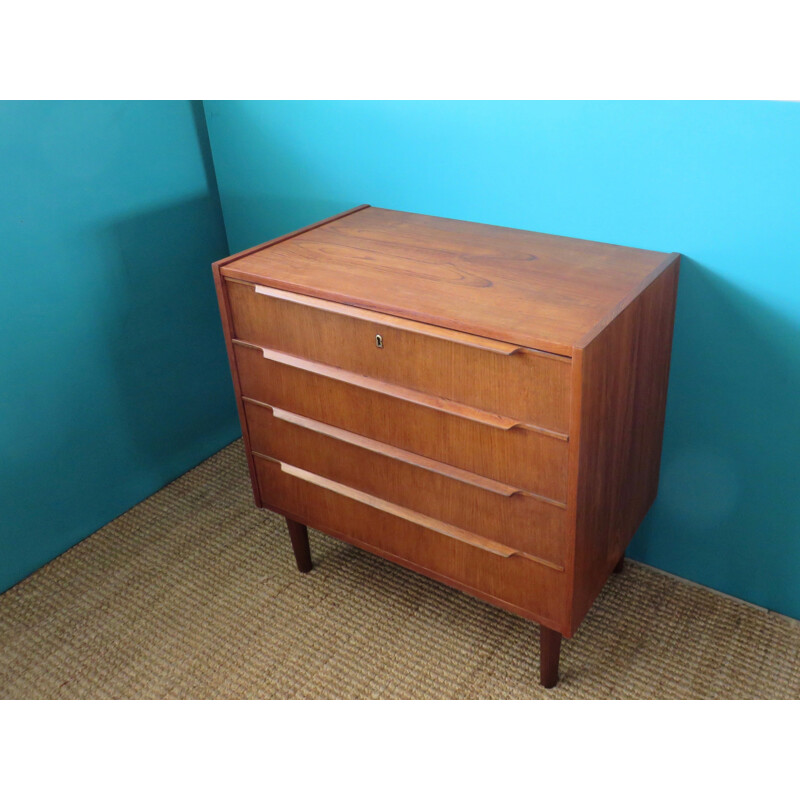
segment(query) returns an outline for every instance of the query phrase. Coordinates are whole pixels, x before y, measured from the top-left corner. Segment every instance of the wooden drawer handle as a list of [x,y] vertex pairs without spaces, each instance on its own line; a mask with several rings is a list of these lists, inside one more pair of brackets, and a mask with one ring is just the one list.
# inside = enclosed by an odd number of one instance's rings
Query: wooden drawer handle
[[523,491],[511,485],[501,483],[492,479],[377,441],[273,406],[271,407],[274,417],[289,423],[388,457],[394,460],[435,473],[478,488],[486,490],[508,498]]
[[389,502],[307,471],[259,454],[253,454],[278,464],[282,472],[337,494],[365,504],[371,507],[425,528],[430,529],[466,544],[504,558],[515,556],[523,557],[558,571],[565,571],[562,566],[493,541],[401,506]]
[[253,284],[256,293],[266,296],[372,323],[377,325],[415,333],[491,352],[500,355],[512,355],[524,349],[520,346],[475,335],[465,333],[357,307],[261,285]]
[[508,417],[479,409],[460,403],[364,376],[335,367],[295,356],[279,351],[261,347],[242,340],[233,339],[233,344],[261,351],[264,358],[282,364],[366,389],[497,429],[507,431],[520,426],[568,442],[568,435],[546,429]]

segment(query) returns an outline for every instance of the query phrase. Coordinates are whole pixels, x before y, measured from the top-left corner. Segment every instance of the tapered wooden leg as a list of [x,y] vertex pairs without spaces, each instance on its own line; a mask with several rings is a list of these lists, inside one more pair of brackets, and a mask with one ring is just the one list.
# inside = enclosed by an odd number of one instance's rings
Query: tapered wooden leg
[[613,572],[617,574],[623,572],[625,559],[625,555],[624,552],[619,561],[614,568]]
[[559,633],[544,626],[540,626],[540,680],[543,687],[548,688],[554,687],[558,681],[558,670],[562,635]]
[[308,573],[312,568],[312,563],[307,528],[306,526],[287,518],[286,519],[294,554],[298,569],[302,573]]

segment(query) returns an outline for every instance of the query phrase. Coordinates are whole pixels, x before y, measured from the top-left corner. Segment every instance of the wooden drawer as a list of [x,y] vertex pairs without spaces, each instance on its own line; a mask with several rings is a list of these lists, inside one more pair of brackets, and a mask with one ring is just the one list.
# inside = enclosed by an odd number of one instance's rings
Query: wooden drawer
[[[470,405],[557,432],[567,433],[571,363],[570,359],[501,342],[294,293],[226,280],[235,338],[378,379]],[[381,337],[382,347],[376,346],[376,335]]]
[[474,533],[523,552],[563,571],[566,547],[564,535],[565,513],[563,507],[509,486],[292,413],[247,401],[245,407],[250,443],[254,451]]
[[392,507],[377,508],[370,505],[368,494],[360,498],[343,494],[348,488],[309,473],[257,457],[255,461],[260,491],[264,505],[295,520],[318,528],[436,578],[445,581],[476,595],[512,608],[516,612],[539,619],[558,629],[567,629],[566,574],[542,565],[530,559],[475,537],[470,540],[461,540],[459,531],[441,532],[396,515]]
[[287,355],[234,342],[234,350],[243,396],[461,468],[559,502],[566,502],[567,462],[568,441],[566,435],[551,435],[527,428],[510,419],[393,386]]

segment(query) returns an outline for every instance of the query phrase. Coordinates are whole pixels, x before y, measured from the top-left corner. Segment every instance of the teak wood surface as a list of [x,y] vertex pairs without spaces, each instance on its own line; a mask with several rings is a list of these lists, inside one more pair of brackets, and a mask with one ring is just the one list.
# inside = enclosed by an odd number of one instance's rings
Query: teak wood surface
[[369,439],[247,400],[246,412],[253,450],[257,453],[295,466],[461,528],[480,533],[497,542],[537,558],[560,571],[564,570],[566,513],[563,506],[523,491]]
[[[454,401],[562,433],[568,432],[570,359],[506,344],[500,349],[489,349],[489,340],[457,333],[455,338],[443,338],[436,326],[405,327],[406,320],[369,312],[367,317],[352,317],[338,304],[344,310],[336,312],[303,304],[305,296],[283,292],[277,297],[260,294],[252,284],[227,281],[234,336],[243,341],[331,365],[351,372]],[[464,375],[473,371],[481,375],[481,381],[464,381]],[[378,334],[383,341],[380,348],[375,345]]]
[[310,568],[304,525],[312,526],[542,624],[541,681],[548,686],[556,682],[561,635],[571,637],[611,573],[656,496],[680,256],[362,206],[214,264],[215,279],[256,504],[286,515],[299,568]]
[[492,226],[362,206],[327,223],[220,262],[223,275],[439,326],[567,356],[586,344],[660,272],[676,259],[676,255]]
[[340,376],[336,379],[265,358],[261,350],[235,343],[234,350],[243,396],[371,438],[520,488],[557,501],[566,501],[568,441],[522,427],[505,428],[493,424],[494,420],[482,421],[406,400],[402,397],[376,392],[356,383],[359,377],[352,373],[349,381]]

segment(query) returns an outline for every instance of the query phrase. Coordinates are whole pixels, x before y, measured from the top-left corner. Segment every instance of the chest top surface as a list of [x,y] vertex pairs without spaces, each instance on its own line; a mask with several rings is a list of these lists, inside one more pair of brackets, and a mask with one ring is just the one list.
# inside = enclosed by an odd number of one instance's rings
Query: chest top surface
[[517,344],[568,355],[588,342],[678,256],[670,254],[494,226],[376,208],[367,206],[298,234],[220,262],[222,275],[379,311]]

